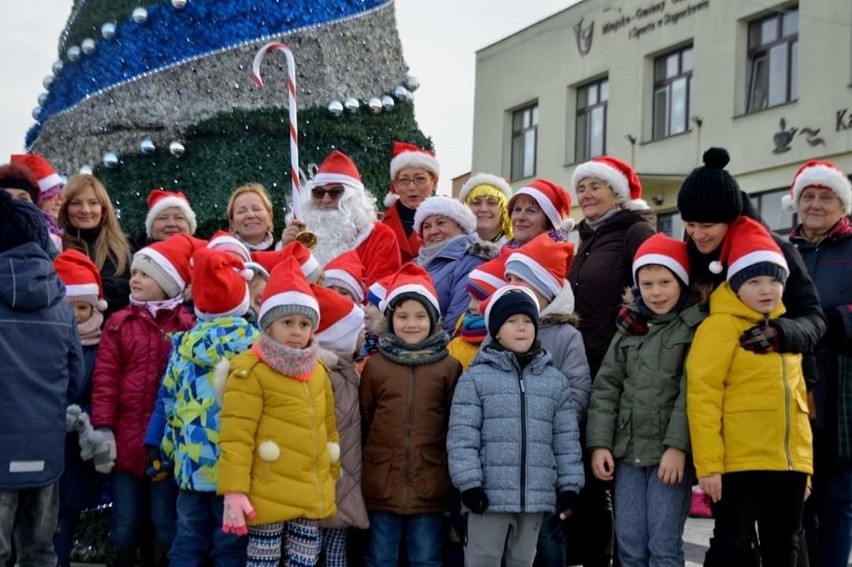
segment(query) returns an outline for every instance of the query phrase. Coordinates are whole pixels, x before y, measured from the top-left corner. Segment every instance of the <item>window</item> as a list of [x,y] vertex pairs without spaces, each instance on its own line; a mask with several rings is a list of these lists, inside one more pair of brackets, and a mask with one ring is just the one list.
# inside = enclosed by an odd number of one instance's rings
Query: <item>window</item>
[[654,64],[653,132],[653,139],[659,139],[684,132],[688,129],[692,98],[693,46],[690,46],[662,56],[655,59]]
[[536,168],[537,127],[539,120],[539,113],[537,103],[513,112],[512,117],[511,180],[515,180],[535,176]]
[[797,100],[798,64],[798,9],[794,8],[782,13],[777,13],[765,18],[754,21],[749,24],[748,36],[749,82],[747,112],[753,112],[792,101]]
[[662,214],[658,215],[658,221],[657,225],[658,231],[678,240],[682,240],[684,236],[684,224],[679,213],[676,211],[672,213]]
[[606,117],[608,98],[608,78],[577,88],[577,110],[575,134],[575,162],[579,163],[604,154],[606,145]]
[[797,223],[796,216],[792,213],[788,213],[782,208],[781,200],[784,195],[788,195],[790,191],[788,188],[766,192],[749,196],[752,204],[758,212],[761,218],[771,231],[783,236],[787,236]]

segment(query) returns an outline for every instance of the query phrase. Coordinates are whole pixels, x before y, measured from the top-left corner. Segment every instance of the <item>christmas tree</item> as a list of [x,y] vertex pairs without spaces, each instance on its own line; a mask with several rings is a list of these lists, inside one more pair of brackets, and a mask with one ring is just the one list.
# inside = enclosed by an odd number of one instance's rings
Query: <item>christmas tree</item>
[[251,77],[251,61],[259,48],[272,39],[289,45],[296,61],[300,168],[305,174],[335,147],[350,155],[358,166],[365,184],[381,201],[387,189],[392,140],[404,140],[429,148],[432,142],[416,127],[411,94],[418,80],[408,75],[396,26],[393,1],[383,0],[163,0],[142,6],[128,0],[76,0],[59,44],[59,56],[35,114],[37,121],[26,137],[29,150],[42,154],[66,175],[89,167],[106,185],[128,234],[137,234],[143,228],[148,190],[157,187],[185,192],[199,218],[198,235],[206,236],[226,224],[224,208],[232,189],[249,181],[260,182],[269,189],[277,206],[284,206],[290,194],[290,168],[287,67],[283,54],[270,52],[260,69],[265,85],[258,89]]

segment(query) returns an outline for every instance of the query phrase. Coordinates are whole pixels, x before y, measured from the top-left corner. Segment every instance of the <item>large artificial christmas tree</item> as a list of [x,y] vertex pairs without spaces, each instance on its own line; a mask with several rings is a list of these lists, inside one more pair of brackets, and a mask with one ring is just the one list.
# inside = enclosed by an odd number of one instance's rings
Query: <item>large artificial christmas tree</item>
[[415,123],[411,95],[418,81],[407,74],[391,0],[163,0],[143,5],[131,0],[76,0],[59,45],[60,59],[55,63],[36,112],[37,123],[26,136],[30,150],[42,154],[66,175],[88,167],[104,182],[119,211],[126,232],[136,234],[142,230],[146,211],[145,197],[152,187],[186,192],[199,218],[198,235],[207,236],[216,228],[225,226],[224,209],[231,190],[247,182],[260,182],[269,189],[277,206],[286,206],[290,190],[289,126],[286,58],[271,52],[262,64],[263,88],[258,88],[250,77],[253,54],[269,40],[283,41],[290,47],[296,60],[301,170],[310,176],[310,168],[336,147],[353,157],[367,186],[381,202],[389,184],[388,172],[393,140],[405,140],[428,148],[432,145]]
[[[76,0],[59,44],[59,56],[34,115],[37,121],[26,137],[29,149],[45,156],[60,172],[69,175],[88,167],[105,183],[126,231],[133,236],[143,231],[148,191],[156,187],[185,192],[198,216],[198,235],[207,237],[218,227],[226,227],[225,206],[232,189],[247,182],[260,182],[268,188],[278,209],[290,198],[290,167],[287,68],[283,54],[270,53],[262,63],[263,89],[251,80],[252,59],[259,48],[272,39],[289,45],[296,61],[301,170],[307,173],[335,147],[349,154],[358,166],[365,184],[381,202],[388,186],[392,141],[408,141],[429,148],[432,142],[418,130],[410,97],[418,82],[407,74],[391,0],[147,0]],[[79,561],[103,562],[109,506],[84,513],[74,558]]]

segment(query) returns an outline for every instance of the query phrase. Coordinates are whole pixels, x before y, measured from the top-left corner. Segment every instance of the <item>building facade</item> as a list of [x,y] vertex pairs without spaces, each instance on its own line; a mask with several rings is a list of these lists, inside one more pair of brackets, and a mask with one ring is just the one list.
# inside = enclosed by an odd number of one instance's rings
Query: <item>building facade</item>
[[750,195],[770,227],[781,232],[793,226],[795,217],[783,211],[780,201],[798,167],[810,158],[834,160],[846,173],[852,172],[852,3],[848,0],[806,0],[799,3],[768,0],[584,0],[477,52],[472,170],[501,174],[518,187],[538,176],[569,186],[574,166],[600,154],[611,155],[632,163],[642,180],[645,200],[659,214],[659,229],[678,236],[682,228],[676,209],[676,193],[684,177],[701,162],[702,151],[711,146],[724,146],[732,157],[727,169]]

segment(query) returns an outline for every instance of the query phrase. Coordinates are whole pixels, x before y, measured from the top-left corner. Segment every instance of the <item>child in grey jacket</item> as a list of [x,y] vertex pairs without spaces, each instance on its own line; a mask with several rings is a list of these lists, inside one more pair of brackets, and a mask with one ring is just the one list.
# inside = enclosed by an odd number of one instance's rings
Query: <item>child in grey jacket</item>
[[510,285],[499,289],[483,305],[488,331],[493,340],[483,348],[460,379],[453,398],[447,442],[451,478],[461,493],[462,502],[468,510],[468,538],[465,548],[465,564],[469,566],[532,565],[539,532],[545,514],[558,512],[561,519],[567,518],[576,504],[578,493],[584,483],[578,424],[568,379],[554,367],[551,355],[542,349],[537,337],[539,325],[539,306],[534,294],[526,288]]

